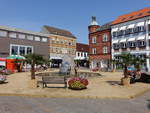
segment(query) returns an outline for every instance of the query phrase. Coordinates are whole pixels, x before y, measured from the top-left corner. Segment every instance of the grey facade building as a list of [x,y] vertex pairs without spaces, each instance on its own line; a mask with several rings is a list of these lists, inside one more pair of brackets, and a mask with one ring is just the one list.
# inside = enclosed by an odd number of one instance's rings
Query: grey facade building
[[10,55],[25,55],[31,53],[39,54],[45,57],[45,58],[49,58],[49,39],[47,34],[40,33],[36,32],[34,32],[18,29],[8,27],[4,26],[0,26],[0,58],[5,58]]

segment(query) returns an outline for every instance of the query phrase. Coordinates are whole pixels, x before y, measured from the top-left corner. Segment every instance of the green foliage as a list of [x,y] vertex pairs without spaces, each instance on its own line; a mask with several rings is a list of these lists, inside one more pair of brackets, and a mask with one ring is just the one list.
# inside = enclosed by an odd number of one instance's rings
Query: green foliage
[[124,69],[124,73],[125,77],[129,76],[127,74],[127,67],[133,65],[134,65],[137,70],[139,71],[140,70],[140,66],[146,63],[146,58],[142,58],[144,59],[137,57],[136,57],[127,52],[123,52],[122,54],[118,56],[119,58],[120,59],[116,59],[112,60],[112,63],[118,65],[122,65],[122,66]]
[[26,60],[27,63],[31,64],[35,63],[34,64],[40,65],[44,64],[46,60],[44,59],[42,55],[34,54],[29,54],[25,56]]
[[35,79],[35,64],[40,65],[42,65],[46,63],[47,61],[48,60],[44,59],[42,55],[34,54],[29,54],[24,57],[26,58],[25,62],[31,65],[31,79]]

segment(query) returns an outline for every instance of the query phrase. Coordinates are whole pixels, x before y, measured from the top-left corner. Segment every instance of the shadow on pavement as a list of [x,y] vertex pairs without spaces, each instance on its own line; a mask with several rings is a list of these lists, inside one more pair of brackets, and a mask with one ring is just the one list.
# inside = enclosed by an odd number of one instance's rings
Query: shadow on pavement
[[120,81],[107,81],[107,83],[109,83],[111,85],[121,85]]

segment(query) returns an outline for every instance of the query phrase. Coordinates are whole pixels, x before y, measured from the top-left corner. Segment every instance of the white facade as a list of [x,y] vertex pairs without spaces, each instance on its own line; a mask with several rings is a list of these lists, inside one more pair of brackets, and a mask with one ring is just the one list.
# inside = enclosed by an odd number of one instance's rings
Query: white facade
[[89,53],[85,52],[76,51],[76,55],[75,60],[87,60],[88,58],[88,54]]
[[[142,57],[145,56],[150,55],[150,28],[147,27],[150,25],[150,16],[147,17],[145,17],[138,19],[134,20],[123,23],[118,24],[116,25],[112,25],[111,29],[112,39],[112,59],[113,59],[123,52],[129,52],[134,55]],[[148,58],[147,60],[145,68],[147,68],[149,72],[150,70],[150,62]]]

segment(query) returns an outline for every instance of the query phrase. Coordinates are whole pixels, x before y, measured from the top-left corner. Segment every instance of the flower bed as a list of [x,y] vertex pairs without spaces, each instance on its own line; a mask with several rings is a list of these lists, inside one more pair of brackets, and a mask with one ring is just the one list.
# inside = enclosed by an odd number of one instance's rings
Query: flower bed
[[88,82],[88,80],[83,78],[77,77],[72,77],[74,78],[70,78],[68,82],[69,88],[72,89],[79,90],[87,88]]

